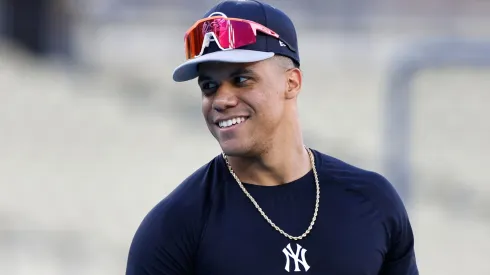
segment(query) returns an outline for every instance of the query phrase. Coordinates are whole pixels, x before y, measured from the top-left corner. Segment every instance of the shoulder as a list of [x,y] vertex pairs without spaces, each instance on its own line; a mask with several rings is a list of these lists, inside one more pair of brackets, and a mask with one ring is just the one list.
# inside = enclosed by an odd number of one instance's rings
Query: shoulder
[[405,207],[394,185],[384,176],[377,172],[364,169],[318,151],[315,152],[319,163],[317,165],[322,176],[328,178],[331,183],[349,192],[360,194],[370,200],[388,215],[396,215],[405,212]]
[[[177,270],[192,265],[192,258],[198,246],[206,224],[209,211],[212,202],[213,188],[217,188],[217,178],[220,174],[218,164],[219,158],[218,156],[195,171],[178,185],[175,189],[152,208],[143,219],[136,231],[131,244],[128,261],[128,270],[138,270],[142,268],[159,268],[163,270],[170,268]],[[162,262],[154,262],[158,258]],[[128,274],[140,274],[132,272]]]
[[217,177],[219,177],[221,167],[219,163],[221,157],[217,156],[196,170],[186,178],[179,184],[149,212],[145,219],[157,219],[194,220],[198,216],[202,216],[210,203],[218,181]]
[[205,224],[208,213],[212,203],[212,198],[216,188],[217,177],[223,173],[219,173],[219,164],[220,158],[218,156],[213,159],[199,168],[186,178],[164,198],[151,209],[149,211],[143,219],[137,231],[135,238],[136,240],[140,236],[157,235],[162,236],[166,234],[174,237],[183,233],[183,232],[190,233],[192,238],[196,238],[199,234]]

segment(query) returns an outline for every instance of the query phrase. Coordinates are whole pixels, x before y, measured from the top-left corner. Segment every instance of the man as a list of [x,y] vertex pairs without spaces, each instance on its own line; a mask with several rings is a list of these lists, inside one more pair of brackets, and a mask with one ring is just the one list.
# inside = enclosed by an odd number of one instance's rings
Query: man
[[418,274],[415,258],[413,233],[404,205],[390,183],[379,174],[357,168],[304,145],[298,117],[297,99],[302,87],[302,77],[296,32],[293,23],[284,13],[264,3],[252,0],[235,0],[220,2],[188,30],[185,40],[187,61],[174,71],[173,80],[180,82],[197,78],[202,94],[202,111],[209,130],[219,143],[222,152],[187,178],[146,216],[136,233],[130,249],[126,275],[233,275],[306,273],[311,274],[375,274],[408,275]]

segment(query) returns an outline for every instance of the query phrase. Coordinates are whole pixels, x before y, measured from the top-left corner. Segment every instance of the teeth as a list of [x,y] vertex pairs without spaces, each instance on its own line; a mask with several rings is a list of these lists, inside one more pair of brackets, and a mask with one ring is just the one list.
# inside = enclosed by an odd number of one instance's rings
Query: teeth
[[244,117],[238,117],[236,118],[231,119],[224,121],[220,121],[218,124],[220,128],[223,128],[228,127],[233,125],[238,124],[246,120],[245,119]]

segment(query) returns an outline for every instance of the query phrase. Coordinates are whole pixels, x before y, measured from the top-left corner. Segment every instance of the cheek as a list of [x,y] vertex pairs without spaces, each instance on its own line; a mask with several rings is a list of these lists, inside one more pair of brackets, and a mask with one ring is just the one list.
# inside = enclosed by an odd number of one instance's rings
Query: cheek
[[280,91],[277,86],[270,86],[268,92],[264,93],[263,104],[265,106],[267,106],[268,112],[272,114],[276,114],[278,112],[282,109],[284,103],[282,99],[284,93]]
[[261,96],[254,98],[253,106],[257,112],[263,124],[275,124],[277,120],[281,119],[282,109],[282,103],[279,99],[278,95],[274,93],[261,93]]
[[202,99],[202,105],[201,107],[203,116],[206,118],[209,114],[212,107],[212,103],[210,99],[203,96]]

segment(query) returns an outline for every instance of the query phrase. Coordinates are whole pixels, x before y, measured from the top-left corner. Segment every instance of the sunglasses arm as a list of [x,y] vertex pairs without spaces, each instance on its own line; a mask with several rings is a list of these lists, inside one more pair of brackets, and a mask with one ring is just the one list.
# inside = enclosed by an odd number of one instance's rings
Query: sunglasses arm
[[288,48],[294,52],[296,52],[296,49],[294,48],[288,43],[282,39],[280,37],[278,34],[270,30],[259,25],[253,24],[251,24],[253,30],[255,35],[257,35],[257,31],[259,31],[265,34],[270,35],[283,42]]

